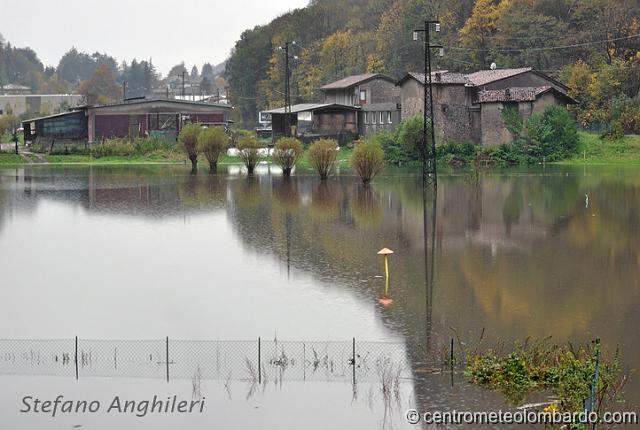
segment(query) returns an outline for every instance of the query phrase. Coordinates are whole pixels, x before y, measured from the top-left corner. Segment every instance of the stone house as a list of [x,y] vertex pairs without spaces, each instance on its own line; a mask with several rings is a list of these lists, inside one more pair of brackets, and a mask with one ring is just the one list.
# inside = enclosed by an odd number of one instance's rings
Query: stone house
[[[436,71],[432,73],[434,112],[437,142],[442,143],[449,141],[472,141],[483,146],[496,145],[511,142],[512,138],[504,123],[502,112],[507,107],[517,108],[524,122],[535,112],[542,112],[548,107],[554,105],[566,106],[576,102],[567,94],[568,88],[556,80],[531,68],[486,70],[464,75],[447,71]],[[425,75],[418,73],[409,73],[397,83],[401,91],[402,120],[423,113]]]
[[324,95],[324,104],[338,104],[357,107],[358,111],[357,126],[359,135],[367,137],[378,131],[384,130],[393,131],[400,121],[400,90],[392,78],[380,74],[369,73],[359,75],[349,76],[337,81],[325,85],[320,88]]

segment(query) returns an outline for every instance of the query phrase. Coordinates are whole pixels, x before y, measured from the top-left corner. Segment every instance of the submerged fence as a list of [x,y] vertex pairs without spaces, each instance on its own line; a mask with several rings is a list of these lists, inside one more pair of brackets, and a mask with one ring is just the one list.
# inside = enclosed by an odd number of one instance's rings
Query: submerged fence
[[286,341],[258,339],[254,341],[190,341],[165,339],[161,340],[91,340],[74,338],[59,340],[0,340],[0,375],[45,375],[75,377],[135,377],[173,379],[247,380],[261,382],[268,380],[306,380],[366,382],[378,380],[381,373],[392,372],[400,377],[407,376],[411,368],[403,342],[365,342],[354,339],[347,341]]

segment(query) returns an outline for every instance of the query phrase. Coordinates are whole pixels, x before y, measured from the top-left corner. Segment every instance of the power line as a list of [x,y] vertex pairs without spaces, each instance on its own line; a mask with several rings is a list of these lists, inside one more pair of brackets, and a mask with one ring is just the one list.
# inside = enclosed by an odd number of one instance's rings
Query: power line
[[449,49],[462,51],[485,52],[489,51],[502,52],[513,52],[536,51],[542,51],[557,50],[573,48],[613,42],[624,40],[628,40],[640,37],[639,33],[634,35],[604,40],[566,45],[547,47],[515,48],[466,48],[454,46],[445,46]]

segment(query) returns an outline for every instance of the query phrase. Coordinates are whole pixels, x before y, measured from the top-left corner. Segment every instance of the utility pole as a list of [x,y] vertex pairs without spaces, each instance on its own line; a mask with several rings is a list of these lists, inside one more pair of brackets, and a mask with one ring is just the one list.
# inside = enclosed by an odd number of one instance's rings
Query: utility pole
[[123,101],[125,101],[127,97],[126,94],[127,81],[123,81],[122,85],[123,97]]
[[19,140],[16,127],[14,126],[13,128],[12,139],[14,143],[15,147],[15,153],[16,155],[20,153],[19,152],[18,146]]
[[[424,20],[424,29],[418,29],[413,31],[413,40],[418,41],[419,37],[419,33],[424,33],[424,78],[423,133],[423,139],[421,151],[422,163],[422,173],[423,185],[425,188],[428,184],[432,184],[437,188],[437,181],[435,131],[435,127],[433,101],[433,89],[431,63],[431,48],[438,48],[440,57],[444,55],[444,49],[442,45],[431,45],[431,26],[433,25],[436,33],[440,31],[440,22],[437,20]],[[431,142],[429,146],[428,135],[430,131]]]
[[185,97],[185,77],[186,71],[183,70],[181,76],[182,74],[182,86],[181,97],[183,101]]
[[290,77],[291,73],[289,60],[292,59],[297,60],[297,56],[289,57],[289,51],[290,45],[296,45],[296,41],[286,41],[284,47],[279,47],[279,49],[284,51],[285,60],[284,93],[284,112],[285,116],[284,133],[285,137],[290,136],[291,130],[291,126],[290,122],[291,118],[291,105],[290,82]]

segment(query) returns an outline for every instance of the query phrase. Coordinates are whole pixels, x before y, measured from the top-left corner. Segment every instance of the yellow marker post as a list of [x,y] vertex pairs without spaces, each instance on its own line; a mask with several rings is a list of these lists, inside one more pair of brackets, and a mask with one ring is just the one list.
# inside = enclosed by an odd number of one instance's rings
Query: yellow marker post
[[388,297],[389,274],[388,257],[393,254],[395,254],[394,253],[395,252],[390,249],[386,248],[381,249],[377,254],[385,257],[385,280],[386,278],[385,287],[385,297]]

